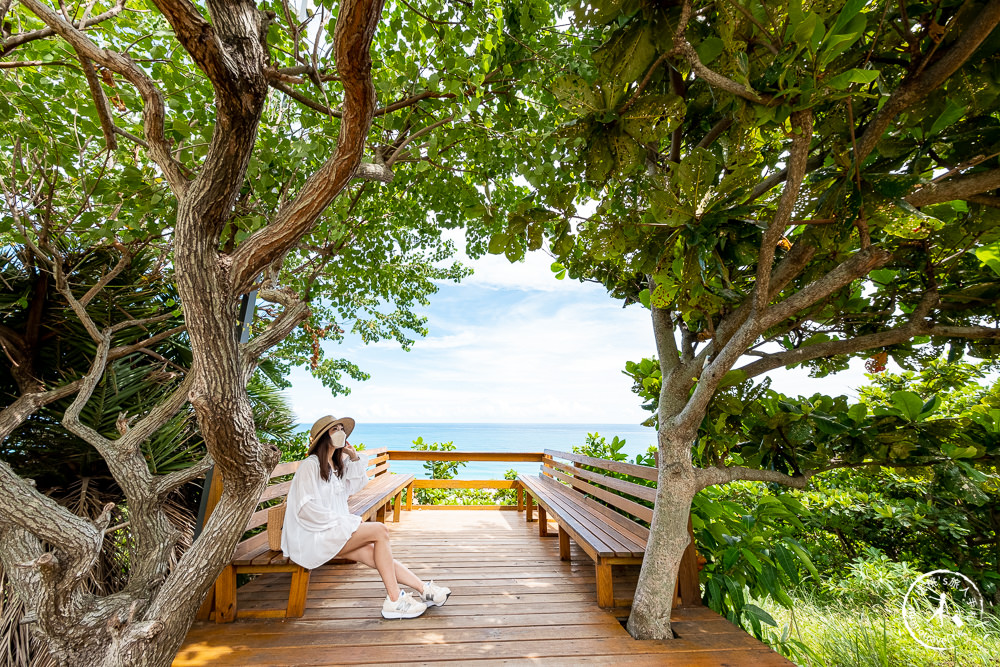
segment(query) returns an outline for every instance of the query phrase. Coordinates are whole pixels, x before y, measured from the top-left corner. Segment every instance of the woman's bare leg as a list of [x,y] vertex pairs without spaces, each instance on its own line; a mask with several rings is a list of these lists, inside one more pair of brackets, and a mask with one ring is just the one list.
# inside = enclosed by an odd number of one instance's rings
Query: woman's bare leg
[[389,541],[388,531],[384,524],[377,522],[362,522],[336,557],[350,557],[346,555],[369,545],[372,549],[372,566],[378,571],[390,599],[394,601],[399,598],[400,592],[397,580],[394,562]]
[[[397,560],[393,560],[395,575],[398,583],[402,584],[414,589],[419,592],[423,591],[424,582],[405,566]],[[374,557],[374,546],[370,544],[349,552],[341,551],[338,557],[345,558],[356,561],[373,568],[376,568]]]

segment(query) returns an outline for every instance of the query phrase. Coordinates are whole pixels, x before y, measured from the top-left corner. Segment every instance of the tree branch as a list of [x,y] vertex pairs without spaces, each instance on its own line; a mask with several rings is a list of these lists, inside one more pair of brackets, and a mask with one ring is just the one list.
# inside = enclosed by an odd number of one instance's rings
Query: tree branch
[[41,407],[50,403],[70,396],[77,392],[83,384],[83,380],[76,380],[59,387],[48,390],[23,394],[0,412],[0,443],[4,440],[31,415]]
[[[798,240],[778,263],[772,273],[769,288],[768,302],[774,299],[785,287],[792,280],[802,272],[815,255],[817,249]],[[719,350],[723,349],[730,339],[743,324],[750,315],[755,298],[751,295],[733,312],[725,316],[718,326],[714,337],[709,346]]]
[[871,247],[866,250],[859,251],[820,278],[807,285],[803,289],[784,300],[770,307],[758,317],[760,331],[765,330],[837,291],[854,280],[864,276],[888,262],[892,256],[889,252],[879,248]]
[[687,41],[685,33],[691,14],[691,0],[684,0],[678,25],[674,35],[674,46],[668,55],[673,56],[679,56],[688,62],[695,74],[711,86],[727,92],[756,104],[767,105],[771,103],[771,98],[767,96],[762,96],[747,85],[742,85],[710,69],[701,62],[697,53],[691,44]]
[[792,476],[773,470],[761,470],[738,466],[719,466],[708,468],[695,468],[696,487],[699,491],[711,486],[739,480],[775,483],[794,488],[803,489],[807,486],[809,478],[815,475],[816,471],[807,470],[803,474]]
[[[0,46],[0,57],[7,55],[20,46],[29,42],[53,36],[58,33],[51,27],[47,27],[25,33],[10,36]],[[72,26],[80,30],[85,30],[116,16],[125,9],[125,0],[117,0],[116,5],[107,11],[91,18],[84,17],[84,20],[73,22]]]
[[210,454],[206,454],[200,461],[187,468],[176,471],[160,477],[155,480],[153,492],[158,497],[162,497],[176,489],[194,480],[204,476],[209,469],[215,464]]
[[125,246],[119,246],[122,254],[119,260],[114,267],[99,280],[79,301],[81,306],[86,307],[94,297],[127,267],[132,259],[131,253]]
[[1000,0],[990,0],[983,8],[975,19],[970,22],[968,28],[936,62],[897,88],[871,121],[858,141],[858,148],[854,159],[857,164],[861,164],[874,148],[896,116],[937,89],[970,58],[979,46],[990,34],[1000,21]]
[[392,154],[385,163],[386,168],[391,168],[409,144],[421,136],[427,134],[437,128],[449,123],[453,120],[453,116],[449,115],[448,117],[424,127],[411,134],[395,148]]
[[232,256],[232,286],[235,293],[246,292],[255,278],[264,268],[291,248],[314,226],[319,216],[354,176],[360,162],[375,106],[375,92],[371,77],[370,45],[381,14],[383,0],[348,0],[340,5],[334,37],[334,50],[345,93],[344,110],[336,152],[305,184],[297,197],[280,208],[273,222],[247,239]]
[[164,133],[165,108],[162,94],[151,79],[127,56],[98,47],[80,30],[38,0],[21,0],[23,4],[71,45],[78,54],[102,65],[126,78],[139,92],[143,100],[144,131],[149,148],[149,155],[159,167],[175,195],[181,198],[186,191],[188,182],[179,163],[175,161]]
[[268,84],[273,88],[281,92],[309,108],[334,118],[343,118],[343,112],[338,109],[334,109],[314,100],[290,87],[278,77],[272,76],[272,72],[266,71],[268,78]]
[[967,200],[971,197],[1000,188],[1000,169],[993,169],[989,171],[957,176],[941,182],[927,184],[905,198],[908,203],[917,208],[943,202],[958,200]]
[[727,116],[718,121],[702,139],[698,142],[697,147],[702,148],[707,148],[713,144],[717,138],[723,134],[734,122],[733,118]]
[[[666,377],[680,362],[675,336],[675,327],[669,310],[662,309],[651,304],[651,316],[657,353],[661,370],[661,377]],[[655,289],[655,284],[650,280],[651,294]]]
[[96,113],[103,132],[107,150],[114,150],[118,147],[114,123],[110,104],[105,94],[93,63],[83,55],[78,53],[78,58],[93,98]]
[[[788,178],[788,169],[786,167],[757,184],[749,193],[743,204],[747,204],[751,203],[765,194],[773,188],[782,183]],[[825,155],[811,158],[807,161],[806,172],[810,172],[823,165]]]
[[788,160],[788,177],[773,218],[763,235],[758,255],[758,262],[754,293],[753,310],[762,314],[768,302],[770,293],[769,286],[776,246],[788,227],[799,192],[806,173],[808,156],[812,138],[813,121],[811,110],[796,111],[791,114],[791,124],[794,134]]
[[280,303],[285,309],[272,321],[265,331],[255,337],[243,346],[243,356],[244,375],[248,376],[256,366],[256,362],[262,354],[285,338],[303,321],[309,317],[310,311],[307,303],[299,298],[297,294],[290,290],[266,289],[258,291],[258,297],[272,303]]

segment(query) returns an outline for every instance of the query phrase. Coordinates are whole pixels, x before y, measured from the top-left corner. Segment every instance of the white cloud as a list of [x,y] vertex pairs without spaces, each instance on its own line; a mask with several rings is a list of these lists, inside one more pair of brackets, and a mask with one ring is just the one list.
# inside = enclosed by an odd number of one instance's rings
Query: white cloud
[[[631,380],[621,373],[626,361],[654,355],[655,351],[648,311],[636,306],[624,309],[600,285],[556,280],[549,270],[550,259],[539,253],[529,253],[527,261],[511,265],[503,256],[488,256],[472,262],[477,274],[460,285],[444,284],[426,313],[431,336],[417,340],[409,353],[392,343],[365,346],[356,341],[326,349],[330,356],[347,357],[373,376],[368,382],[352,383],[352,395],[335,398],[304,370],[294,370],[288,395],[301,422],[311,422],[323,414],[348,415],[369,422],[639,423],[648,416],[631,390]],[[811,379],[803,369],[773,372],[775,389],[791,395],[810,395],[815,392],[857,394],[852,389],[865,383],[860,361],[850,371],[831,378]]]
[[512,263],[503,255],[485,255],[475,260],[470,259],[465,253],[465,231],[461,229],[444,231],[443,237],[454,242],[459,251],[454,259],[474,268],[474,274],[461,284],[492,289],[511,289],[535,292],[574,292],[579,293],[587,287],[574,280],[567,279],[561,280],[555,279],[551,266],[554,260],[543,251],[528,252],[523,260]]

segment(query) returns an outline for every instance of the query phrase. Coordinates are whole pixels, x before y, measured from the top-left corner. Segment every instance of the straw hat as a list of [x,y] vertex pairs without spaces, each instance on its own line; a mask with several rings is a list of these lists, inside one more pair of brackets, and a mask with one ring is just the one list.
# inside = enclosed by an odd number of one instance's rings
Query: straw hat
[[355,427],[355,420],[348,417],[337,419],[330,415],[325,415],[315,422],[311,428],[309,446],[311,448],[319,438],[337,424],[341,424],[345,430],[345,435],[349,436]]

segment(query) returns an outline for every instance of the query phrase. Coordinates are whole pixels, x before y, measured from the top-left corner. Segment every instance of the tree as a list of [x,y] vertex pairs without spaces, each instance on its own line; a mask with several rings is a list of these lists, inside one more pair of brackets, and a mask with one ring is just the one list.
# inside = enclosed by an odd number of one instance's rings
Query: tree
[[[856,463],[880,452],[812,449],[782,453],[779,438],[763,439],[756,451],[736,452],[723,441],[698,441],[699,428],[723,390],[782,368],[805,364],[821,375],[843,369],[853,355],[881,367],[889,356],[905,367],[948,349],[952,358],[995,355],[998,341],[1000,132],[997,80],[1000,2],[889,3],[852,0],[823,4],[685,0],[679,3],[610,0],[578,4],[567,58],[554,64],[540,99],[546,106],[550,130],[529,147],[534,162],[522,172],[535,190],[508,219],[492,226],[491,251],[517,255],[549,235],[558,275],[602,281],[617,298],[649,305],[662,381],[657,403],[660,474],[653,524],[628,627],[635,638],[668,638],[672,595],[693,496],[701,489],[735,480],[767,481],[801,488],[820,470]],[[906,461],[906,447],[888,451],[888,459]]]
[[[0,557],[34,630],[59,662],[79,664],[168,664],[202,600],[235,546],[279,452],[257,437],[246,384],[271,348],[276,367],[303,359],[298,345],[340,336],[348,325],[370,340],[390,338],[407,345],[424,324],[410,309],[435,291],[433,279],[462,277],[462,267],[441,267],[454,248],[440,240],[440,228],[456,224],[465,208],[479,202],[478,177],[460,168],[469,159],[491,170],[490,148],[502,142],[487,117],[495,111],[522,113],[510,85],[531,59],[497,44],[505,16],[488,2],[428,3],[427,13],[382,0],[319,2],[310,16],[296,16],[288,3],[154,1],[136,13],[123,0],[50,6],[39,0],[0,3],[0,67],[10,72],[0,85],[0,124],[12,140],[2,159],[3,240],[28,256],[39,280],[53,285],[91,345],[84,372],[71,375],[25,373],[0,414],[0,442],[6,440],[37,410],[66,401],[60,423],[101,455],[126,498],[136,549],[125,587],[111,595],[95,594],[82,584],[106,538],[112,507],[93,520],[75,515],[38,492],[6,463],[0,463]],[[80,417],[116,361],[157,349],[168,333],[148,330],[179,318],[191,350],[175,386],[153,406],[131,405],[122,433],[99,432]],[[179,536],[162,509],[164,497],[213,466],[224,479],[223,496],[200,535],[174,567],[169,558]],[[194,465],[164,474],[151,468],[142,446],[182,409],[192,409],[208,453]],[[149,315],[136,319],[121,313],[108,286],[145,248],[154,253],[174,295],[151,302]],[[238,342],[235,326],[239,298],[253,290],[266,303],[247,343]],[[333,389],[343,391],[342,375],[363,375],[351,362],[323,360],[319,352],[311,357],[316,373]],[[110,259],[100,278],[84,278],[73,259],[97,253]],[[491,201],[502,202],[511,195],[502,181],[488,191]],[[304,331],[280,345],[302,323]]]

